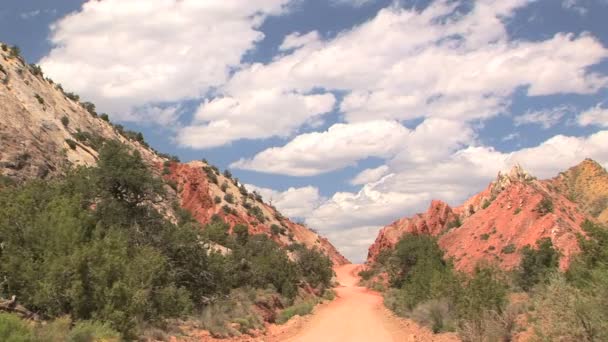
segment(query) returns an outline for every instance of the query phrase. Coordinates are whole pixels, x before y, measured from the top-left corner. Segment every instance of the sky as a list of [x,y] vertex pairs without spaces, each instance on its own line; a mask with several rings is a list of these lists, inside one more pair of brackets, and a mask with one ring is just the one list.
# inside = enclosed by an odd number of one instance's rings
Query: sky
[[356,262],[363,261],[380,228],[402,217],[426,210],[432,199],[441,199],[454,206],[486,187],[498,173],[518,163],[539,178],[549,178],[589,157],[608,167],[608,0],[324,0],[90,0],[3,0],[0,6],[0,41],[18,45],[27,60],[41,65],[46,75],[109,115],[112,121],[142,132],[153,147],[187,161],[204,158],[233,174],[292,218],[302,221],[330,239],[345,256]]

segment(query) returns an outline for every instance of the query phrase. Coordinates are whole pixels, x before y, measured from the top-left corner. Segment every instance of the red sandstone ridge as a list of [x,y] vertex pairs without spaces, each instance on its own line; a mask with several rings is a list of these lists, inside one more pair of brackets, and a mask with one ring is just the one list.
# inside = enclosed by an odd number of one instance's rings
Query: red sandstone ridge
[[564,269],[568,266],[573,256],[579,251],[577,235],[583,233],[581,225],[587,217],[577,205],[548,181],[540,181],[531,176],[517,165],[507,174],[501,174],[484,190],[466,201],[462,206],[452,209],[445,202],[433,201],[426,213],[399,220],[381,230],[375,242],[369,249],[368,262],[372,264],[381,250],[393,247],[403,234],[429,234],[438,237],[439,244],[454,261],[457,268],[466,271],[471,271],[477,263],[483,260],[495,263],[505,269],[513,269],[520,261],[520,250],[527,245],[534,246],[539,239],[549,237],[562,255],[560,267]]
[[[211,221],[212,215],[218,215],[231,225],[231,229],[237,224],[242,224],[248,227],[250,234],[266,234],[282,246],[287,246],[293,243],[301,243],[310,248],[315,247],[319,249],[328,256],[336,266],[347,264],[349,261],[337,251],[335,247],[326,239],[304,226],[295,223],[284,217],[273,207],[263,202],[259,196],[243,191],[236,180],[228,178],[204,162],[195,161],[186,164],[172,163],[165,168],[165,179],[175,187],[181,207],[189,211],[197,221],[204,225]],[[272,226],[281,230],[279,234],[272,234]],[[232,196],[231,200],[227,199],[226,195]]]

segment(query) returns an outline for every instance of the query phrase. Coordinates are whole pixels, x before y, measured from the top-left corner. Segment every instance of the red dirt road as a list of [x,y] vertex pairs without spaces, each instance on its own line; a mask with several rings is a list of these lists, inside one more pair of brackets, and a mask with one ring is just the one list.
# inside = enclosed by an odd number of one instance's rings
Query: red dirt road
[[357,274],[361,265],[345,265],[335,269],[340,286],[336,288],[337,298],[329,304],[319,307],[310,319],[300,327],[299,331],[284,341],[297,342],[347,342],[345,341],[355,342],[423,341],[459,341],[453,335],[434,335],[427,329],[421,327],[410,321],[395,318],[384,308],[382,296],[378,293],[357,285],[359,278]]

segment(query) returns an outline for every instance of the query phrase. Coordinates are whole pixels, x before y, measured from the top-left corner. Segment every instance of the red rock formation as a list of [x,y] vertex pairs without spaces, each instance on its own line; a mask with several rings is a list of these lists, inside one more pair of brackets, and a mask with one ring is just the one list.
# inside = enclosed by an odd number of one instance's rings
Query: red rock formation
[[458,217],[447,204],[441,201],[433,200],[430,206],[426,213],[418,214],[411,218],[403,218],[396,221],[382,229],[373,245],[369,248],[368,257],[368,262],[373,262],[381,251],[387,248],[392,248],[396,244],[403,234],[407,233],[414,234],[428,234],[436,236],[443,232],[450,222],[457,222]]
[[[203,168],[210,166],[202,162],[193,162],[185,164],[172,163],[168,168],[169,173],[165,175],[165,179],[175,184],[177,194],[181,207],[189,211],[195,219],[203,225],[211,221],[212,215],[218,215],[230,224],[231,229],[238,224],[242,224],[248,227],[250,234],[266,234],[282,246],[287,246],[295,242],[303,244],[310,248],[316,247],[329,256],[335,265],[342,265],[350,262],[339,253],[329,241],[304,226],[295,223],[284,217],[273,207],[257,199],[251,194],[243,195],[234,180],[226,178],[223,174],[216,174],[217,184],[211,182]],[[252,207],[258,207],[264,217],[264,222],[262,222],[248,211],[246,205]],[[279,227],[285,232],[280,234],[271,234],[273,224]],[[233,198],[233,203],[228,203],[224,198],[226,194],[231,194]],[[222,209],[225,205],[231,209],[229,213]],[[215,202],[216,197],[220,199],[219,203]],[[224,183],[225,191],[221,190]]]
[[[442,202],[434,201],[426,213],[399,220],[382,229],[376,241],[370,248],[367,262],[372,263],[380,251],[386,248],[392,248],[404,233],[439,235],[439,244],[454,261],[457,268],[469,272],[482,260],[497,264],[504,269],[511,269],[519,264],[521,256],[519,252],[526,245],[534,246],[539,239],[549,237],[562,255],[560,266],[563,270],[568,266],[573,256],[579,251],[577,235],[583,233],[581,226],[586,217],[572,201],[545,181],[539,181],[532,177],[517,165],[506,175],[501,174],[483,191],[466,201],[462,206],[452,209]],[[553,210],[548,210],[550,202]]]

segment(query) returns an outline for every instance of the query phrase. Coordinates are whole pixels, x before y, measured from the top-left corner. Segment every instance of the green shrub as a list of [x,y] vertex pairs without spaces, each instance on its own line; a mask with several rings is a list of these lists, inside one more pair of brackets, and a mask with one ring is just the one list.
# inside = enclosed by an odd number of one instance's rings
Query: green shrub
[[35,76],[43,76],[43,74],[42,70],[40,66],[35,64],[31,64],[29,65],[31,73]]
[[69,124],[69,118],[67,116],[63,116],[61,119],[61,124],[62,122],[63,126],[67,127]]
[[360,271],[358,274],[363,280],[368,280],[372,278],[376,273],[374,269],[368,268],[370,269],[365,269]]
[[79,102],[80,98],[77,94],[69,92],[65,92],[64,95],[69,99],[75,102]]
[[116,342],[121,340],[119,333],[110,328],[108,325],[97,322],[89,321],[80,321],[73,327],[68,336],[68,341],[73,342],[89,342],[93,341]]
[[487,199],[485,199],[482,205],[482,209],[485,209],[489,207],[491,203],[492,202]]
[[296,315],[303,316],[310,314],[313,311],[315,303],[310,301],[305,301],[307,302],[303,302],[296,304],[281,311],[277,319],[277,324],[283,324]]
[[10,47],[9,53],[9,57],[14,58],[21,58],[21,52],[20,48],[16,45],[14,45]]
[[104,121],[109,122],[110,120],[108,114],[104,113],[103,113],[99,115],[100,119],[102,119]]
[[71,148],[69,149],[75,150],[77,148],[77,144],[74,140],[70,139],[67,139],[65,140],[66,144]]
[[410,315],[412,319],[422,325],[430,328],[435,333],[448,331],[452,331],[456,328],[456,323],[457,314],[454,310],[453,305],[446,299],[432,299],[432,300],[422,303],[416,306]]
[[221,197],[217,196],[215,196],[214,199],[214,203],[216,204],[220,204],[222,201]]
[[448,223],[447,226],[448,229],[457,228],[461,226],[462,224],[460,217],[458,217]]
[[232,194],[228,193],[224,195],[224,200],[229,203],[232,204],[234,204],[234,196]]
[[68,337],[72,324],[72,322],[70,318],[66,316],[54,320],[45,324],[41,324],[36,327],[34,331],[37,341],[44,342],[59,342],[68,341]]
[[83,102],[81,104],[85,110],[91,114],[91,115],[96,117],[97,116],[96,109],[95,105],[93,103],[89,102]]
[[515,215],[517,215],[523,210],[519,207],[515,209],[514,214]]
[[212,168],[209,166],[204,166],[203,169],[210,183],[217,184],[218,184],[218,181],[217,176],[214,172]]
[[232,179],[232,175],[230,171],[227,169],[226,169],[223,174],[224,174],[225,177],[229,179]]
[[34,342],[34,336],[31,329],[26,322],[22,320],[18,317],[14,315],[4,313],[0,313],[0,341],[7,342]]
[[536,208],[537,212],[538,212],[542,215],[545,215],[554,211],[554,208],[553,203],[551,199],[546,197],[543,197],[543,198],[538,204]]
[[274,224],[272,224],[270,228],[271,228],[271,234],[274,235],[279,235],[281,233],[281,229],[278,225]]
[[251,216],[255,217],[258,221],[258,222],[263,223],[265,220],[264,214],[260,208],[256,206],[252,206],[249,210],[248,208],[248,214]]
[[487,241],[488,240],[490,235],[486,233],[485,233],[481,235],[480,234],[480,239],[484,241]]
[[501,249],[501,253],[506,254],[511,254],[515,252],[516,252],[517,249],[515,245],[513,244],[509,244]]
[[226,192],[228,188],[228,184],[225,182],[223,182],[221,186],[220,187],[220,188],[222,192]]
[[36,94],[34,95],[40,105],[44,105],[45,103],[44,99],[38,94]]
[[537,242],[537,249],[534,249],[529,246],[525,246],[522,250],[522,258],[519,267],[516,271],[516,282],[523,290],[528,291],[537,284],[545,281],[550,274],[558,270],[559,262],[559,253],[554,249],[550,238],[544,238]]

